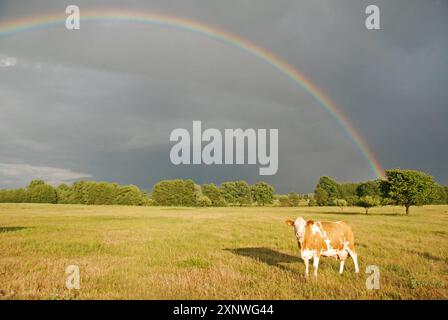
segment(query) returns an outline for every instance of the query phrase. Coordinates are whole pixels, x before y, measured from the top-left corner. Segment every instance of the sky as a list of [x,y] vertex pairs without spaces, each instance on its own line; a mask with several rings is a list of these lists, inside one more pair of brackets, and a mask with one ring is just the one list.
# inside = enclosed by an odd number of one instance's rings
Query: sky
[[[214,1],[206,0],[108,1],[88,0],[0,0],[0,25],[10,20],[65,11],[66,5],[77,4],[81,10],[81,30],[68,31],[62,25],[0,37],[0,188],[25,187],[31,179],[40,178],[54,184],[84,179],[132,184],[148,190],[158,180],[176,178],[190,178],[202,183],[244,179],[251,183],[262,180],[272,183],[278,192],[312,192],[319,176],[328,175],[340,181],[363,181],[376,178],[366,158],[340,126],[307,91],[290,81],[276,69],[233,47],[188,31],[160,26],[110,22],[82,23],[82,11],[92,9],[102,10],[119,9],[140,12],[156,12],[198,21],[240,36],[274,53],[299,70],[335,103],[361,135],[383,168],[418,169],[433,175],[442,184],[448,185],[448,128],[446,124],[448,117],[448,0],[398,0],[392,1],[360,0],[240,0]],[[170,132],[178,127],[192,130],[192,120],[201,120],[204,128],[258,128],[279,130],[279,169],[275,176],[259,176],[258,165],[173,165],[168,157],[173,143],[169,141]],[[366,5],[377,4],[381,11],[381,30],[366,30],[364,21]]]

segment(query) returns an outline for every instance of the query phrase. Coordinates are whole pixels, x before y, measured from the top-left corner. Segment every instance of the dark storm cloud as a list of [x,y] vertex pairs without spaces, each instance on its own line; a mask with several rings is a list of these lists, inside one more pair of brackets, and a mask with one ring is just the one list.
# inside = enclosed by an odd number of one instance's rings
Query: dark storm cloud
[[[361,180],[373,178],[368,163],[334,120],[305,92],[269,66],[238,50],[195,34],[164,27],[102,23],[82,24],[81,31],[69,32],[61,28],[28,32],[0,39],[0,109],[2,116],[0,124],[0,186],[22,185],[32,174],[55,182],[86,177],[135,184],[148,188],[158,179],[179,177],[218,182],[241,178],[254,182],[259,179],[271,181],[282,193],[293,189],[300,192],[310,192],[318,176],[326,174],[341,180]],[[359,130],[385,167],[405,167],[427,170],[446,185],[448,176],[444,167],[448,159],[446,119],[448,115],[446,86],[448,82],[447,4],[443,1],[374,1],[382,10],[382,31],[367,31],[364,27],[364,11],[367,1],[192,1],[112,1],[76,1],[81,8],[121,8],[162,12],[198,20],[238,34],[276,53],[301,70],[335,101]],[[213,167],[195,166],[177,167],[169,162],[169,134],[174,128],[183,127],[191,130],[192,120],[202,120],[205,127],[228,128],[279,128],[279,171],[275,177],[259,177],[254,166],[231,166]],[[0,1],[0,21],[54,11],[62,11],[71,1]]]

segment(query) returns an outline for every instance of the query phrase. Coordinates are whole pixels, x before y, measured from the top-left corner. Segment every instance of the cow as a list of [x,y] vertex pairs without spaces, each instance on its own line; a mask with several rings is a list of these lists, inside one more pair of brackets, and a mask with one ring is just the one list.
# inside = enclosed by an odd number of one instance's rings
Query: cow
[[302,258],[305,264],[305,276],[308,276],[309,270],[309,260],[313,258],[314,275],[316,278],[320,256],[329,257],[333,257],[340,261],[340,265],[339,274],[343,273],[345,261],[349,254],[353,260],[356,274],[359,270],[357,260],[357,254],[354,247],[354,236],[350,226],[346,222],[342,221],[333,222],[319,221],[315,222],[311,220],[307,221],[299,216],[295,221],[291,220],[286,220],[287,225],[294,227],[295,233]]

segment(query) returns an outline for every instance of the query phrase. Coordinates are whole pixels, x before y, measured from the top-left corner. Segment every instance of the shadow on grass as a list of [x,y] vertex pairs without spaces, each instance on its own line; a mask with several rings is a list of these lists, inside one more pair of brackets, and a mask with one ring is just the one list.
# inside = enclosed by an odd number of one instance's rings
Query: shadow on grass
[[434,261],[448,263],[448,258],[442,258],[434,255],[428,252],[421,252],[413,250],[407,250],[409,253],[417,255],[421,257],[422,258],[432,260]]
[[326,214],[330,214],[342,216],[347,215],[347,216],[351,215],[378,216],[405,216],[404,214],[396,213],[370,213],[370,212],[367,214],[359,212],[355,212],[337,211],[324,211],[326,212],[321,212],[319,213]]
[[22,230],[27,229],[27,227],[22,227],[18,226],[20,227],[0,227],[0,233],[3,233],[14,232]]
[[268,248],[262,247],[250,247],[248,248],[224,249],[237,255],[251,258],[257,261],[260,261],[267,264],[271,266],[277,267],[284,270],[293,271],[279,263],[294,263],[303,261],[299,257],[279,252]]

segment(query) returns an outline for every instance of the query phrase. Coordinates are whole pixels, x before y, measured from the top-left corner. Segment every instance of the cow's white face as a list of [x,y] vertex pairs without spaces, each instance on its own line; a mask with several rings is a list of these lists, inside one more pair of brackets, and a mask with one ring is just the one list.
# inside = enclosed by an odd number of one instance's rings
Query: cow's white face
[[306,222],[302,217],[298,217],[294,222],[295,235],[299,241],[303,238],[305,230]]

